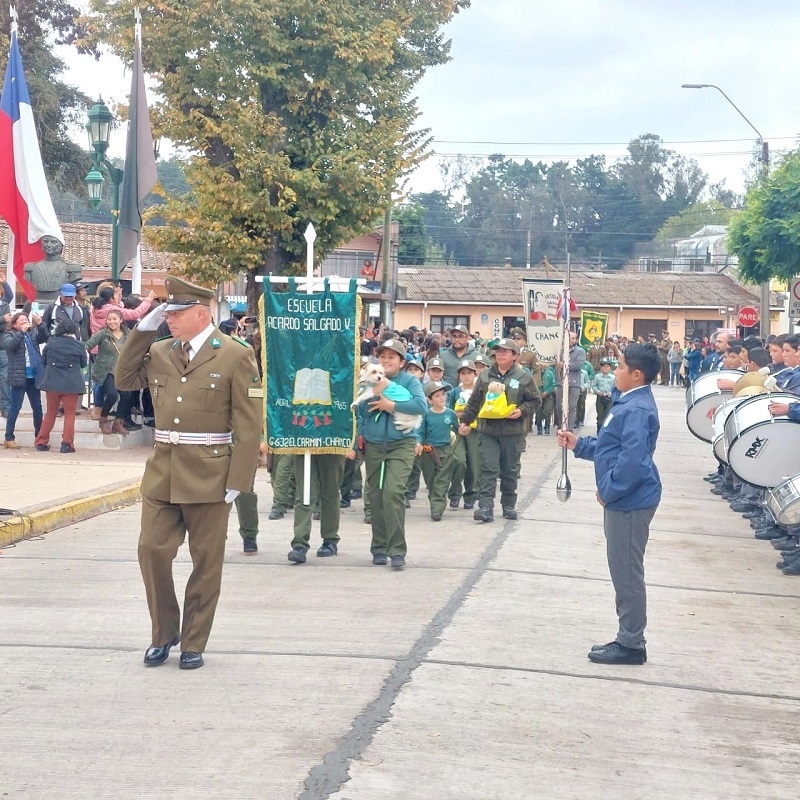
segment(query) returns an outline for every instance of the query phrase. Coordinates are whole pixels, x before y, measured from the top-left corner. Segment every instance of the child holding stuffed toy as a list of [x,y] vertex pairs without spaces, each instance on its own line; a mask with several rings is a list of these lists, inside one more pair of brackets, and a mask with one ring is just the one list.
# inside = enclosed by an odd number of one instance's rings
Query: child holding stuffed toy
[[441,521],[445,506],[447,492],[451,481],[453,457],[453,443],[457,435],[458,421],[454,410],[447,407],[447,396],[451,386],[440,381],[429,381],[424,388],[429,407],[417,432],[417,443],[415,447],[415,455],[419,457],[421,470],[428,492],[432,521]]
[[[477,442],[477,436],[458,433],[453,450],[453,464],[451,484],[448,493],[450,509],[458,509],[463,492],[465,510],[472,510],[477,499],[479,467],[479,458]],[[454,410],[459,421],[474,388],[477,372],[475,363],[469,359],[462,359],[459,363],[458,373],[459,383],[449,394],[449,404]]]
[[520,346],[512,339],[504,338],[495,343],[492,348],[495,352],[494,364],[478,376],[474,389],[462,414],[459,431],[463,436],[477,435],[469,426],[477,420],[478,449],[480,458],[479,505],[473,516],[476,521],[490,522],[494,520],[494,501],[499,477],[503,516],[508,519],[517,519],[516,507],[520,460],[527,424],[541,404],[541,397],[532,375],[516,363]]

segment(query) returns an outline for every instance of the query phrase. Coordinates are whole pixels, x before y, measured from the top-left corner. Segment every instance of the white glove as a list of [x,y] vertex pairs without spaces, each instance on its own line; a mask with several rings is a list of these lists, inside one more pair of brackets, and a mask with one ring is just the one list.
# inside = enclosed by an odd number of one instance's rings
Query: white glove
[[164,310],[168,303],[162,303],[152,309],[142,318],[137,327],[139,331],[156,331],[165,318],[165,314]]
[[233,502],[240,494],[240,490],[226,489],[225,502],[229,504]]

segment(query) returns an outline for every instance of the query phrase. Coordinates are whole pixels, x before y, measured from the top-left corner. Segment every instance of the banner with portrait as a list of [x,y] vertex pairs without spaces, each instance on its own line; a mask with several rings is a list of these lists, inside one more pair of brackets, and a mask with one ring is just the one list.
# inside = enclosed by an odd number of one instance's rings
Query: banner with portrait
[[522,281],[528,346],[537,356],[543,366],[555,364],[559,357],[561,346],[561,322],[558,316],[558,308],[565,282],[560,279],[537,279],[524,277]]
[[266,430],[266,442],[272,452],[280,454],[345,454],[351,449],[354,436],[355,419],[350,407],[356,390],[360,348],[358,326],[360,298],[356,295],[356,281],[351,279],[347,292],[331,292],[327,278],[322,292],[298,291],[294,278],[289,277],[287,292],[275,292],[265,280],[263,298],[259,308],[262,337],[262,360],[264,371]]
[[580,322],[580,332],[579,343],[581,347],[588,348],[593,344],[595,339],[600,339],[601,343],[605,342],[607,336],[608,322],[609,314],[582,310]]

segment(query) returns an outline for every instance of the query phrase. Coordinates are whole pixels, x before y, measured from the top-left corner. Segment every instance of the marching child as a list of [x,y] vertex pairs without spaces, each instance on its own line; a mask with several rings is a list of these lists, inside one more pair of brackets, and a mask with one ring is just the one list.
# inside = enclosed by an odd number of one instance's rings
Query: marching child
[[616,639],[606,644],[593,646],[587,657],[595,663],[641,665],[647,661],[644,632],[646,625],[646,590],[644,578],[644,555],[649,536],[649,526],[660,502],[662,488],[659,474],[653,459],[660,427],[658,413],[650,385],[661,369],[661,358],[655,344],[629,344],[621,356],[615,379],[617,391],[597,437],[577,437],[569,431],[558,431],[558,444],[574,451],[576,457],[594,461],[598,502],[604,507],[604,528],[609,568],[616,595],[616,605],[619,623]]
[[[473,509],[478,493],[479,464],[478,439],[476,435],[462,436],[459,432],[454,445],[452,478],[448,493],[450,509],[458,509],[463,491],[464,507],[467,511]],[[460,384],[449,392],[448,403],[454,410],[459,421],[473,390],[477,374],[474,361],[468,359],[464,359],[459,362],[458,376]]]
[[427,373],[423,383],[426,384],[430,381],[442,382],[445,370],[443,360],[438,357],[433,357],[427,363]]
[[537,435],[550,435],[551,429],[551,421],[553,418],[555,407],[556,377],[556,369],[555,365],[549,365],[544,369],[543,373],[541,394],[542,396],[542,404],[537,411],[535,420],[537,431]]
[[592,382],[592,390],[596,397],[597,427],[598,432],[611,405],[612,397],[612,389],[614,388],[615,378],[611,370],[611,364],[609,358],[602,358],[600,361],[600,372],[596,374]]
[[447,407],[447,393],[453,387],[440,381],[429,381],[424,387],[429,407],[425,414],[421,425],[417,430],[417,442],[414,454],[419,457],[421,471],[428,491],[432,521],[441,521],[445,508],[447,492],[451,482],[453,459],[453,442],[458,425],[458,421],[454,410]]

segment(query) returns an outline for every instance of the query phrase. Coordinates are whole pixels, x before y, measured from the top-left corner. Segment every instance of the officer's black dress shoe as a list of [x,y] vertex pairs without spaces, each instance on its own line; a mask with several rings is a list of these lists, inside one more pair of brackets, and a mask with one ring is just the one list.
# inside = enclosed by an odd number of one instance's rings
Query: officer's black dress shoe
[[294,547],[289,553],[287,557],[290,562],[298,564],[302,564],[306,562],[306,549],[302,547]]
[[338,550],[337,543],[333,541],[323,541],[322,545],[321,545],[317,551],[317,557],[329,557],[337,555]]
[[431,512],[431,520],[437,522],[442,520],[442,512]]
[[391,564],[391,568],[395,570],[401,570],[405,568],[406,564],[405,557],[401,555],[393,555],[390,559]]
[[508,507],[503,507],[503,517],[510,520],[518,520],[518,515],[516,510],[512,508]]
[[202,653],[191,652],[182,652],[179,661],[179,668],[187,670],[201,668],[204,664]]
[[375,565],[384,566],[388,563],[388,559],[387,555],[381,553],[377,553],[373,555],[372,562]]
[[258,551],[257,543],[255,538],[251,537],[243,538],[243,550],[244,554],[249,556],[256,555]]
[[592,649],[588,654],[589,660],[595,663],[617,665],[640,665],[644,664],[645,658],[645,653],[644,649],[633,649],[625,647],[615,641],[602,646],[598,650]]
[[284,512],[277,508],[273,507],[269,515],[268,520],[276,520],[284,518]]
[[465,499],[464,504],[464,510],[472,510],[474,507],[474,501],[466,501]]
[[156,666],[165,662],[169,655],[171,648],[178,645],[180,641],[180,635],[177,635],[174,639],[164,646],[157,646],[151,645],[146,651],[144,658],[144,664],[147,666]]

